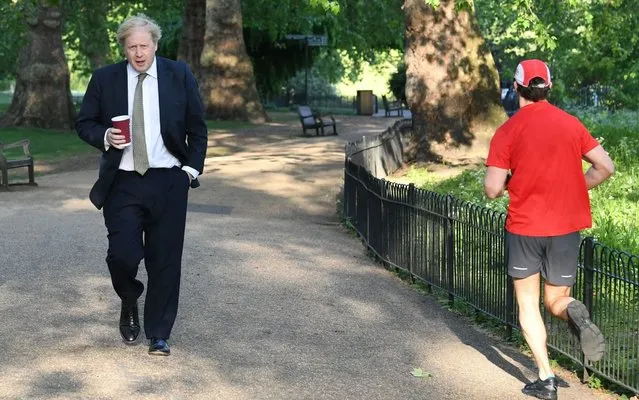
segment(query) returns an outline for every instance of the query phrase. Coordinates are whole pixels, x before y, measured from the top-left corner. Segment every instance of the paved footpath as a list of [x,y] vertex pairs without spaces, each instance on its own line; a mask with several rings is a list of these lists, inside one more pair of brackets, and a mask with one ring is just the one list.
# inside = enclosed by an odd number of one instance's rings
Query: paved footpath
[[[171,340],[172,354],[169,358],[148,357],[146,343],[127,348],[118,335],[119,302],[111,287],[105,262],[106,240],[102,216],[86,199],[96,175],[97,162],[84,169],[38,177],[39,187],[0,193],[0,339],[0,399],[483,399],[522,399],[522,384],[534,376],[530,359],[473,328],[468,321],[442,308],[433,298],[421,295],[365,256],[361,242],[340,226],[335,215],[335,197],[341,183],[344,141],[380,132],[393,119],[345,117],[340,120],[340,137],[298,138],[298,122],[280,122],[234,135],[217,130],[210,135],[211,150],[223,155],[208,158],[200,189],[191,191],[187,227],[180,309]],[[561,399],[599,399],[576,380],[561,389]],[[413,368],[421,368],[432,376],[422,379],[411,376]],[[145,281],[144,267],[139,272]]]

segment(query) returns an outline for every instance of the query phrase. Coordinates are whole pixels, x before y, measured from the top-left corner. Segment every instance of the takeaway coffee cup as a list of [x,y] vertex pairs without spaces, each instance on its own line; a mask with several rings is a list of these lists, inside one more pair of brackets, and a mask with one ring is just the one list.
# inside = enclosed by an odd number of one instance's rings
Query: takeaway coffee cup
[[130,127],[130,117],[127,115],[121,115],[112,118],[112,123],[113,127],[120,130],[121,132],[120,134],[124,136],[126,141],[125,146],[129,146],[131,144]]

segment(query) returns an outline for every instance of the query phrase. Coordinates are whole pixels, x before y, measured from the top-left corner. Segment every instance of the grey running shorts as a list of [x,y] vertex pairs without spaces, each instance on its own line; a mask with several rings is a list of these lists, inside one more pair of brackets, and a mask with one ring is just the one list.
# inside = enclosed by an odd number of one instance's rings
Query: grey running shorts
[[506,244],[508,260],[508,274],[516,279],[529,277],[539,272],[548,283],[558,286],[571,286],[575,283],[578,263],[579,249],[581,238],[579,232],[575,232],[564,235],[541,237],[524,236],[506,232]]

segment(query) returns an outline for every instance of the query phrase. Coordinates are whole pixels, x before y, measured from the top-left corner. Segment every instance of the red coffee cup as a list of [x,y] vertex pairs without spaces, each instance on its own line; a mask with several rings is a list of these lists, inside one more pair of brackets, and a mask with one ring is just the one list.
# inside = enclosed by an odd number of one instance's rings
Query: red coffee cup
[[120,135],[124,136],[126,141],[125,146],[131,145],[130,126],[130,117],[127,115],[121,115],[112,118],[112,123],[113,127],[120,130]]

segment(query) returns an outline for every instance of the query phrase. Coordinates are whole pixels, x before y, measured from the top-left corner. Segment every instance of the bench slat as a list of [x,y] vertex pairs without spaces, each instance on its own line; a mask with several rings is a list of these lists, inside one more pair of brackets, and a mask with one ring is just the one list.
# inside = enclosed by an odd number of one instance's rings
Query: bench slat
[[33,162],[32,158],[28,158],[30,159],[12,160],[8,160],[7,163],[7,167],[10,169],[14,168],[25,167],[31,165]]

